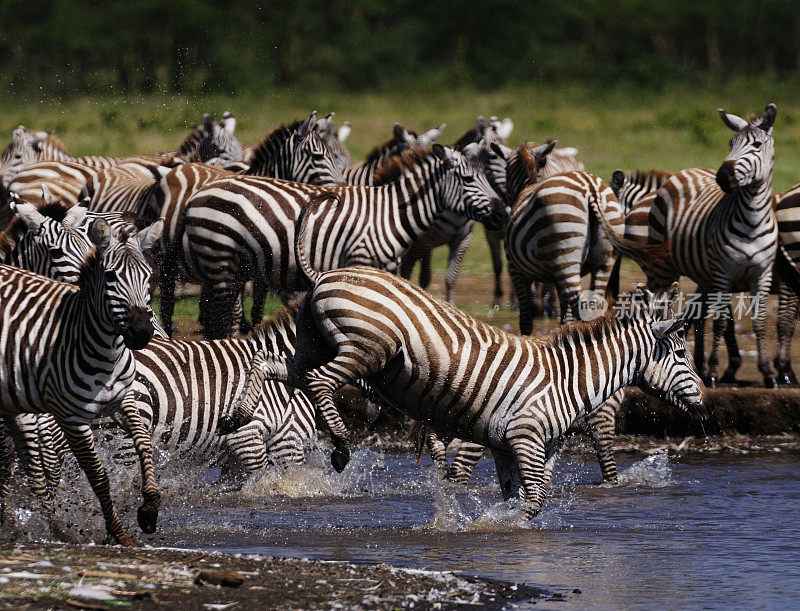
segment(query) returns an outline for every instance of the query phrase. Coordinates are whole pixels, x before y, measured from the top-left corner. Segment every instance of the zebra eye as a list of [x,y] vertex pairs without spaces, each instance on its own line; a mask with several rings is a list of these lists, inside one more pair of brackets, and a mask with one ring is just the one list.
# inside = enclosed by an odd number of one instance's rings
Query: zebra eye
[[675,354],[677,358],[682,359],[686,357],[685,349],[684,348],[680,348],[675,350]]
[[462,175],[462,180],[466,183],[473,183],[474,181],[475,180],[473,176],[469,175],[464,175],[463,177]]
[[104,273],[105,280],[108,282],[112,282],[116,281],[116,272],[112,270],[106,270]]
[[762,146],[762,142],[760,141],[754,141],[753,144],[754,148],[758,149]]
[[55,258],[59,258],[64,256],[64,251],[59,247],[51,247],[50,250],[50,255]]
[[325,156],[324,153],[312,153],[312,158],[317,161],[323,161]]
[[20,154],[22,153],[15,153],[13,156],[14,159],[20,159],[22,155]]

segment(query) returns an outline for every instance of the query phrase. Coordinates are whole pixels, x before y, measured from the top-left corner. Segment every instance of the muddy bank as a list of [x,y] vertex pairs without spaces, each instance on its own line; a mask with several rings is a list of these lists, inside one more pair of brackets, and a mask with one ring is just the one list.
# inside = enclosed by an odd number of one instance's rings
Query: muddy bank
[[206,553],[193,550],[149,549],[125,549],[105,546],[46,545],[0,546],[0,608],[95,609],[151,609],[157,607],[189,609],[346,609],[350,608],[373,609],[395,608],[450,609],[478,606],[489,609],[500,609],[522,601],[563,600],[567,593],[546,593],[534,588],[461,576],[450,572],[413,571],[393,568],[385,564],[369,565]]

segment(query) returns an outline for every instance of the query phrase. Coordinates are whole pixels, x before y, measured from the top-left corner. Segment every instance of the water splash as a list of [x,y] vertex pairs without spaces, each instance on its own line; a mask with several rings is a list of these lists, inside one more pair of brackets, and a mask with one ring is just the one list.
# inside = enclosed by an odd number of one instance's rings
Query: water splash
[[669,455],[665,452],[654,454],[634,463],[618,475],[618,486],[645,486],[655,488],[662,488],[668,486],[672,483],[672,468],[669,461]]

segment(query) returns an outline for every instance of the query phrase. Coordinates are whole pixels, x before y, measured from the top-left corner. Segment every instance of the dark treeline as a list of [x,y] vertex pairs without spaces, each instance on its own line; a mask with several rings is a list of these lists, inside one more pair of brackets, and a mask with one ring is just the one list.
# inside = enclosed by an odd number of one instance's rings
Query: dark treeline
[[664,3],[647,0],[431,0],[423,3],[416,0],[288,0],[278,3],[220,0],[3,0],[0,4],[0,81],[5,92],[63,94],[71,93],[172,91],[177,92],[234,91],[297,85],[366,89],[378,86],[458,84],[487,88],[530,80],[622,81],[655,85],[675,79],[759,75],[781,77],[800,72],[800,3],[795,0],[719,0],[674,0]]

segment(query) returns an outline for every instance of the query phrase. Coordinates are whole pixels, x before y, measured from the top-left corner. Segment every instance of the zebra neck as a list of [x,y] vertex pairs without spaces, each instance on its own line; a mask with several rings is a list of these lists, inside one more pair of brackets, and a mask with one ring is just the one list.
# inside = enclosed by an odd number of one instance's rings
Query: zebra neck
[[71,344],[68,348],[96,361],[114,363],[128,350],[124,345],[122,337],[115,330],[109,315],[103,308],[97,307],[98,300],[93,291],[85,291],[81,290],[71,295],[74,305],[68,310],[75,315],[69,320],[65,321],[73,328]]
[[517,149],[508,155],[506,175],[506,185],[508,196],[508,201],[511,203],[515,202],[525,187],[533,183],[529,179]]
[[640,323],[615,319],[599,324],[599,328],[585,327],[566,332],[550,345],[548,359],[553,365],[554,386],[571,407],[574,419],[581,417],[596,409],[621,388],[635,384],[641,372],[644,352],[650,334],[645,331]]
[[[772,206],[771,173],[768,179],[760,183],[756,183],[737,189],[733,192],[726,195],[723,200],[724,204],[717,207],[728,228],[736,233],[741,233],[743,223],[750,228],[761,227],[766,219],[772,212]],[[746,234],[752,233],[745,229]]]
[[439,164],[433,166],[425,164],[418,166],[413,173],[407,172],[400,178],[387,186],[392,196],[390,200],[395,207],[399,223],[398,229],[402,230],[408,242],[404,248],[426,232],[446,209],[444,194],[440,185],[445,171]]

